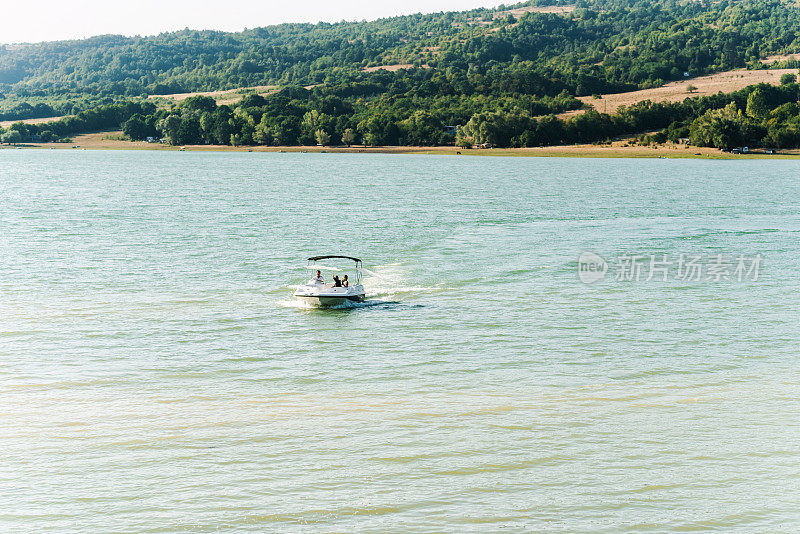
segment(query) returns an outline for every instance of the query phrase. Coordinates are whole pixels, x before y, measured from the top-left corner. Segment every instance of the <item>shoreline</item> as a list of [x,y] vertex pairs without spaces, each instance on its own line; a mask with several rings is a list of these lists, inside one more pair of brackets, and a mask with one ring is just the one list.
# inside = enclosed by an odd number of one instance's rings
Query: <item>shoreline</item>
[[293,146],[289,147],[202,145],[173,146],[142,142],[127,141],[109,138],[121,132],[99,132],[75,136],[72,143],[34,143],[15,146],[1,145],[0,149],[112,150],[134,150],[204,152],[234,152],[368,154],[382,154],[508,157],[540,157],[678,159],[723,159],[727,160],[748,159],[800,159],[800,149],[784,150],[776,154],[755,153],[733,154],[710,148],[668,144],[646,146],[636,145],[630,146],[627,140],[616,141],[610,144],[592,144],[521,148],[465,149],[450,146],[430,147],[413,147],[399,146],[371,147],[357,146],[347,147]]

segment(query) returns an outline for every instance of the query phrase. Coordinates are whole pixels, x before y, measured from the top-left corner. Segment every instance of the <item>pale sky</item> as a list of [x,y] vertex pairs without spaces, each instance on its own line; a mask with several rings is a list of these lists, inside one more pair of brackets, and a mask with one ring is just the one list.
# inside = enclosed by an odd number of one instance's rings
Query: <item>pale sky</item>
[[512,0],[501,1],[487,0],[399,0],[382,1],[346,0],[342,1],[308,0],[301,1],[247,0],[57,0],[0,0],[0,43],[33,42],[83,38],[101,34],[149,35],[186,28],[234,31],[285,22],[307,22],[373,19],[410,13],[466,10],[478,7],[494,7],[504,3],[517,3]]

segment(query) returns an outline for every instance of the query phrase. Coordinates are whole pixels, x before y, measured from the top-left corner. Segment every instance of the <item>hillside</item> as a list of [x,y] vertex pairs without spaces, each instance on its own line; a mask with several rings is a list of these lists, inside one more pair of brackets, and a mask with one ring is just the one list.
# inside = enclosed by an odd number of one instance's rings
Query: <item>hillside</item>
[[[798,9],[794,4],[771,0],[726,1],[715,3],[663,0],[582,0],[576,5],[535,6],[528,4],[502,9],[398,17],[369,22],[349,22],[334,24],[286,24],[233,33],[189,30],[149,37],[100,36],[85,40],[0,47],[0,91],[8,97],[22,98],[90,94],[109,96],[134,96],[220,90],[261,85],[308,85],[350,82],[367,68],[383,65],[430,65],[431,75],[445,76],[449,82],[468,82],[472,91],[500,90],[554,95],[563,90],[578,96],[632,89],[682,78],[684,71],[694,76],[741,67],[772,54],[794,52],[797,48]],[[480,82],[502,85],[485,87]]]
[[[118,128],[135,118],[126,132],[134,138],[163,135],[175,143],[254,144],[286,145],[343,143],[439,145],[455,143],[454,127],[458,127],[459,143],[520,146],[596,141],[609,136],[667,127],[687,133],[691,121],[736,99],[741,110],[751,92],[723,98],[707,98],[690,105],[666,105],[681,100],[678,87],[694,79],[702,85],[705,76],[737,69],[774,79],[780,68],[798,68],[799,62],[789,55],[799,52],[800,7],[780,0],[724,0],[720,2],[681,0],[581,0],[577,2],[539,0],[501,8],[389,18],[375,21],[270,26],[237,33],[187,30],[150,37],[101,36],[86,40],[7,46],[0,50],[0,121],[70,115],[91,110],[61,124],[12,127],[24,138],[65,138],[86,128]],[[641,107],[616,117],[617,103],[638,101],[635,91],[673,91],[657,107]],[[580,109],[588,104],[602,113],[588,112],[561,122],[551,116]],[[774,101],[787,104],[793,97],[784,90]],[[629,96],[593,98],[596,94]]]

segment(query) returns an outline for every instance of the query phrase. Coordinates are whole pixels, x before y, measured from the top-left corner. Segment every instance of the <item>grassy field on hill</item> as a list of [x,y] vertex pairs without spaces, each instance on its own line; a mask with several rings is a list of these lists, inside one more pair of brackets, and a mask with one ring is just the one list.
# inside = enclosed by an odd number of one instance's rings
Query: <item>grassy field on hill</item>
[[[578,97],[586,106],[603,113],[616,113],[621,106],[629,107],[645,101],[650,101],[655,103],[666,102],[682,102],[688,98],[703,96],[711,96],[720,93],[730,93],[741,90],[754,84],[765,83],[776,86],[780,84],[781,77],[786,74],[797,75],[799,69],[750,70],[737,69],[700,77],[667,83],[663,86],[629,92],[598,95],[601,97],[590,96]],[[563,113],[561,117],[568,117],[585,111],[584,109]]]

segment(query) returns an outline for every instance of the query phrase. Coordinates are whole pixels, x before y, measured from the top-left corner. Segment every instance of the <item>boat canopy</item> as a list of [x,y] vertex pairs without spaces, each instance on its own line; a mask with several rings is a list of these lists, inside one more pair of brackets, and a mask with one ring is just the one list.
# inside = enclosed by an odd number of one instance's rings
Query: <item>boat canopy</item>
[[361,263],[361,260],[357,258],[347,256],[333,255],[327,255],[323,256],[319,256],[308,258],[308,262],[314,262],[327,259],[347,259],[353,261],[357,263]]

